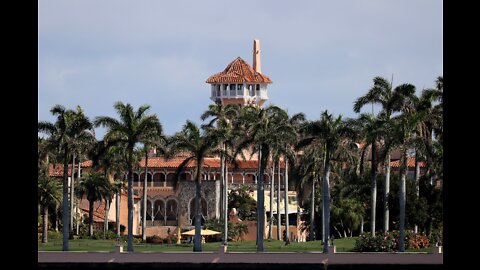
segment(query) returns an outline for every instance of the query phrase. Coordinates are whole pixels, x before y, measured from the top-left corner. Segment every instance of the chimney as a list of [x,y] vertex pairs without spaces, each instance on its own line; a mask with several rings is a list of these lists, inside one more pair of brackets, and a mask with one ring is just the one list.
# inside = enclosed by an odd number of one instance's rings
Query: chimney
[[260,41],[257,39],[254,40],[253,49],[253,68],[256,72],[261,73],[261,69],[260,52]]

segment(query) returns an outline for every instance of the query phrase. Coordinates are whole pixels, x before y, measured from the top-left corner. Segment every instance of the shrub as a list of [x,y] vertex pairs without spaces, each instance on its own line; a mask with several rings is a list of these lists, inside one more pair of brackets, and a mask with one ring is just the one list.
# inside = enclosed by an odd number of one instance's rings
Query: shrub
[[439,247],[443,245],[443,231],[441,227],[439,230],[436,230],[432,232],[429,238],[429,241],[434,247],[437,243]]
[[413,249],[417,249],[429,247],[429,244],[430,242],[427,236],[425,235],[420,234],[416,234],[412,232],[408,232],[410,233],[407,233],[407,240],[408,244],[406,247],[406,248]]
[[394,233],[387,232],[382,234],[377,234],[374,238],[370,233],[366,233],[362,235],[357,239],[355,244],[354,251],[361,252],[392,252],[398,250],[398,237],[395,237]]
[[154,236],[150,236],[146,237],[146,242],[148,243],[157,244],[161,244],[163,243],[163,239],[157,235],[152,235]]
[[[394,231],[392,232],[388,232],[377,234],[374,238],[370,233],[366,233],[362,235],[357,239],[355,244],[354,251],[361,252],[394,252],[399,251],[399,231]],[[417,249],[429,247],[430,242],[427,236],[419,234],[415,234],[411,232],[407,232],[405,243],[405,249]]]

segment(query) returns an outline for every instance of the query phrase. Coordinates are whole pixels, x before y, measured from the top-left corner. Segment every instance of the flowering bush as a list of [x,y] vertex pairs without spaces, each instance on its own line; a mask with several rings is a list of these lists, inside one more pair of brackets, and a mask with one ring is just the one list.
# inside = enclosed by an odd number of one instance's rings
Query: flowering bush
[[410,233],[408,236],[408,248],[415,249],[425,248],[429,246],[429,240],[427,236],[418,234]]
[[397,245],[398,247],[398,241],[392,233],[387,232],[383,234],[377,234],[374,238],[370,233],[366,233],[362,235],[357,239],[355,244],[354,251],[361,252],[390,252],[398,250]]

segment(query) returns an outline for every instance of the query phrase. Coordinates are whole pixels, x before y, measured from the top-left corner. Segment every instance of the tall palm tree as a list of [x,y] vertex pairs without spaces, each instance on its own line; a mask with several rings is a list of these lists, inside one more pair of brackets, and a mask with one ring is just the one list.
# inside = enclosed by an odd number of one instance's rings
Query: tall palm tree
[[264,173],[273,145],[279,145],[280,138],[287,138],[295,136],[294,132],[286,123],[283,119],[288,119],[287,113],[279,107],[272,105],[266,108],[261,108],[254,106],[246,106],[242,108],[242,111],[239,119],[243,126],[244,137],[242,141],[239,145],[236,153],[242,152],[245,149],[250,149],[254,152],[258,152],[259,168],[257,186],[257,252],[264,252],[264,232],[265,220],[264,197]]
[[94,172],[89,172],[91,173],[86,173],[84,177],[80,178],[80,181],[76,191],[77,195],[81,198],[85,196],[89,203],[89,235],[93,237],[93,223],[94,207],[94,203],[103,199],[107,197],[109,193],[110,187],[108,180],[102,173]]
[[[404,104],[405,95],[411,95],[411,89],[415,87],[410,84],[401,84],[394,88],[392,86],[393,82],[381,77],[375,77],[373,80],[374,83],[372,87],[365,95],[360,97],[355,101],[353,109],[358,114],[362,108],[369,103],[379,104],[383,107],[381,113],[385,113],[385,118],[390,119],[393,113],[402,111]],[[383,227],[384,231],[389,231],[389,216],[388,199],[390,187],[390,175],[391,171],[390,164],[391,157],[390,155],[391,149],[385,147],[384,152],[384,162],[385,172],[383,202],[384,200],[383,210],[384,222]]]
[[92,125],[87,117],[81,113],[81,109],[78,105],[77,111],[65,109],[62,105],[56,105],[49,111],[58,118],[55,123],[53,123],[42,121],[38,123],[38,131],[49,135],[47,140],[50,145],[50,148],[57,148],[61,152],[64,166],[62,189],[63,197],[62,201],[63,215],[63,240],[62,251],[69,251],[69,227],[70,217],[68,193],[68,163],[73,145],[78,141],[84,141],[93,140],[93,134],[91,133]]
[[300,129],[304,126],[305,116],[303,113],[298,113],[294,115],[290,118],[285,111],[285,115],[277,118],[277,122],[275,123],[277,127],[283,128],[283,133],[278,134],[272,148],[277,150],[278,154],[283,155],[285,164],[284,186],[284,190],[285,232],[285,243],[288,244],[290,243],[289,231],[289,201],[288,197],[289,183],[288,179],[289,171],[288,167],[289,163],[295,164],[296,158],[296,153],[294,148],[299,140],[300,133]]
[[323,217],[324,230],[323,235],[325,236],[324,247],[324,253],[328,253],[329,248],[330,224],[330,184],[331,160],[335,152],[342,142],[350,137],[353,137],[354,132],[342,119],[341,115],[333,119],[333,115],[328,113],[328,111],[324,111],[321,115],[321,119],[316,121],[310,122],[306,128],[307,137],[301,140],[298,145],[300,148],[307,145],[317,142],[318,143],[323,143],[325,150],[323,174],[323,189],[322,187],[323,195],[323,211],[324,219]]
[[142,142],[152,134],[156,133],[161,135],[162,131],[162,127],[157,116],[146,114],[150,107],[149,105],[143,105],[136,112],[131,104],[125,104],[121,102],[115,102],[114,107],[121,120],[119,120],[106,116],[96,117],[94,124],[98,127],[99,125],[108,129],[103,140],[109,145],[116,145],[124,147],[127,153],[128,183],[128,237],[127,250],[131,253],[133,250],[133,178],[134,156],[134,148],[136,144]]
[[407,164],[408,149],[413,147],[415,139],[413,135],[418,125],[425,117],[425,112],[415,112],[412,103],[407,102],[411,105],[412,110],[407,110],[402,114],[394,118],[396,124],[394,127],[396,144],[400,146],[401,159],[400,166],[400,189],[399,193],[400,215],[399,229],[400,231],[400,240],[399,242],[400,246],[399,251],[404,252],[405,250],[405,215],[406,193],[406,179],[408,167]]
[[377,117],[371,114],[366,113],[362,113],[357,119],[353,119],[348,121],[357,132],[360,137],[364,139],[367,145],[371,145],[371,215],[370,223],[371,227],[371,232],[372,236],[375,236],[376,229],[376,209],[377,187],[377,173],[378,161],[377,157],[378,153],[378,145],[381,139],[387,135],[386,131],[389,119],[383,114],[381,114]]
[[187,120],[181,131],[176,133],[170,140],[169,144],[170,148],[170,156],[172,156],[179,152],[185,152],[189,153],[187,157],[177,168],[174,187],[177,187],[179,177],[189,163],[193,161],[195,162],[195,196],[194,200],[195,210],[195,228],[194,245],[193,252],[202,252],[201,239],[201,211],[200,207],[201,189],[201,176],[205,157],[214,155],[220,151],[217,149],[218,139],[214,133],[205,132],[205,129],[201,129],[194,123],[189,120]]
[[39,205],[43,208],[42,219],[42,243],[48,243],[48,208],[53,206],[60,201],[61,193],[61,183],[56,179],[48,176],[48,167],[44,166],[39,174],[38,181],[38,201]]
[[220,154],[220,191],[221,189],[220,200],[221,204],[220,209],[221,214],[220,219],[224,221],[224,230],[223,245],[228,245],[228,184],[226,171],[227,167],[225,154],[228,152],[228,146],[232,146],[233,139],[235,138],[233,125],[240,112],[240,106],[233,104],[224,105],[219,103],[211,104],[208,108],[201,116],[202,121],[210,118],[209,122],[203,127],[211,129],[216,125],[211,131],[216,133],[216,136],[219,140],[220,147],[222,151]]
[[323,172],[323,162],[325,150],[323,148],[323,143],[316,141],[309,145],[304,148],[304,152],[299,161],[299,167],[300,185],[296,186],[300,189],[304,189],[307,184],[311,184],[311,189],[312,191],[310,200],[310,212],[309,237],[310,241],[315,241],[314,231],[315,233],[314,215],[315,217],[315,197],[316,185],[319,181],[319,176],[321,176]]

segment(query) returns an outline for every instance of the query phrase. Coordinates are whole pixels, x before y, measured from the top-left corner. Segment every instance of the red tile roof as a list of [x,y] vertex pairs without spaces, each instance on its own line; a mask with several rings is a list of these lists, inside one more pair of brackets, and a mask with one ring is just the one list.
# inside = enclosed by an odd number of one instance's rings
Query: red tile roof
[[[64,165],[62,164],[50,164],[49,169],[49,175],[55,177],[63,177],[64,167]],[[68,176],[71,176],[71,173],[72,167],[70,163],[68,166]],[[74,171],[77,172],[77,169]]]
[[[408,157],[407,160],[407,164],[409,168],[414,168],[415,166],[415,158],[413,157]],[[400,160],[390,161],[390,166],[393,168],[399,168],[400,166]],[[419,165],[421,168],[425,167],[425,164],[422,160],[421,162],[420,160]]]
[[225,69],[224,71],[220,72],[209,77],[206,81],[206,83],[246,83],[272,83],[271,79],[267,76],[263,74],[257,72],[246,62],[242,58],[238,57],[230,63]]

